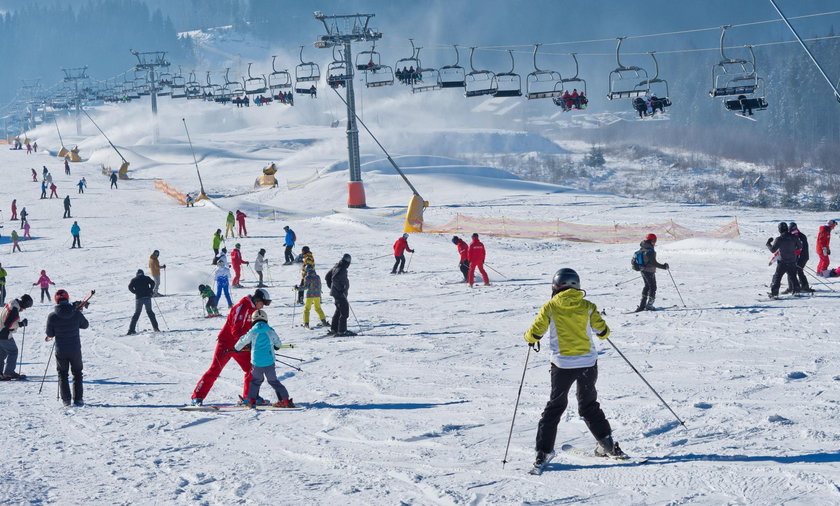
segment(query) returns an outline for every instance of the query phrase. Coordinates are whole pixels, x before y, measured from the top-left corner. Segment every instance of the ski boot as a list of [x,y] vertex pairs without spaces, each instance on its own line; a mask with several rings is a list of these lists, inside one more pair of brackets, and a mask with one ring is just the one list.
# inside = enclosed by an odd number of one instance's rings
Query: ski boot
[[71,403],[69,400],[62,400],[62,403],[64,407],[70,407]]
[[649,297],[647,303],[645,307],[646,310],[651,311],[655,311],[656,309],[654,305],[655,299],[655,297]]
[[202,406],[203,404],[203,399],[201,398],[193,398],[191,401],[191,405],[194,406]]
[[647,297],[642,297],[642,298],[639,305],[635,310],[635,312],[639,312],[644,311],[647,309]]
[[296,406],[291,398],[287,398],[289,399],[284,399],[277,401],[274,405],[273,403],[272,407],[279,408],[295,408]]
[[83,407],[85,404],[83,400],[74,400],[73,403],[74,406],[79,407]]
[[308,322],[307,322],[303,324],[303,328],[310,329],[310,326]]
[[322,319],[317,326],[322,327],[327,327],[331,325],[325,320],[327,319]]
[[618,443],[614,442],[611,435],[598,441],[594,452],[596,456],[607,457],[617,459],[627,459],[628,457],[619,447]]
[[357,333],[347,330],[337,334],[337,336],[344,337],[348,337],[357,336]]

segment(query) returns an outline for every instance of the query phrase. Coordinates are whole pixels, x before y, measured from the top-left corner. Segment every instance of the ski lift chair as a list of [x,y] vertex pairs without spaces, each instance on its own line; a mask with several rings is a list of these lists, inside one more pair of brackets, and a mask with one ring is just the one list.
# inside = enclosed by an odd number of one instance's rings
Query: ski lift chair
[[458,46],[454,45],[453,47],[456,53],[456,62],[451,65],[446,65],[440,68],[439,71],[440,82],[441,88],[464,88],[466,72],[464,68],[459,65],[459,55]]
[[526,76],[526,91],[525,95],[528,100],[534,99],[553,98],[562,96],[563,92],[563,85],[562,78],[559,72],[548,70],[543,70],[538,67],[536,58],[540,44],[535,44],[533,60],[535,70]]
[[416,93],[428,91],[432,91],[441,89],[439,71],[435,68],[423,68],[419,58],[420,51],[423,47],[418,47],[416,51],[416,55],[418,62],[418,67],[416,67],[415,75],[412,77],[411,88],[412,93]]
[[356,70],[368,72],[369,71],[377,72],[381,67],[381,56],[375,49],[375,42],[374,40],[371,50],[358,52],[356,59]]
[[337,55],[335,45],[333,48],[333,56],[334,60],[328,65],[327,74],[327,82],[329,86],[334,88],[346,86],[346,81],[353,79],[353,72],[351,68],[348,67],[340,50]]
[[272,71],[268,77],[268,86],[270,91],[275,98],[283,89],[291,88],[292,82],[290,73],[286,70],[277,71],[275,64],[276,56],[273,56],[272,65]]
[[514,72],[515,62],[512,52],[512,50],[508,50],[512,65],[510,71],[495,74],[494,78],[496,91],[494,91],[493,96],[498,98],[507,97],[517,97],[522,96],[521,83],[521,79],[520,75]]
[[474,97],[486,95],[493,95],[496,91],[496,84],[495,75],[492,71],[484,70],[476,70],[473,64],[473,58],[475,47],[471,47],[470,58],[470,65],[471,71],[465,75],[465,97]]
[[[738,95],[736,98],[724,100],[724,106],[726,110],[738,112],[747,110],[754,111],[767,110],[768,104],[762,92],[761,96],[755,97],[750,97],[745,94]],[[763,79],[757,77],[756,85],[752,92],[755,94],[764,89],[764,84]]]
[[617,67],[609,75],[609,90],[607,96],[608,100],[625,99],[633,99],[646,96],[650,90],[649,85],[645,87],[633,86],[620,86],[623,84],[631,81],[627,80],[628,74],[632,74],[633,80],[641,78],[648,80],[648,74],[646,70],[637,66],[625,66],[620,61],[620,47],[625,37],[619,37],[616,49],[616,55]]
[[404,76],[403,68],[407,71],[413,71],[416,73],[421,66],[420,60],[417,56],[418,50],[413,43],[413,39],[409,39],[412,49],[412,55],[409,57],[399,59],[395,64],[394,71],[400,77],[400,81],[402,84],[411,85],[413,80],[413,76]]
[[243,79],[243,87],[245,90],[246,95],[258,95],[265,94],[267,90],[266,78],[263,76],[258,77],[251,74],[251,69],[252,63],[249,61],[247,71],[248,77]]
[[570,108],[567,99],[563,96],[555,97],[552,99],[555,105],[563,108],[563,112],[568,112],[574,109],[580,110],[585,109],[588,103],[588,99],[587,84],[585,80],[579,77],[579,63],[575,53],[571,53],[575,66],[575,74],[571,77],[561,79],[564,95],[566,90],[571,87],[574,91],[580,88],[579,96],[573,100]]
[[366,87],[371,88],[393,85],[394,83],[394,70],[389,66],[380,64],[378,70],[366,70],[364,73]]
[[[636,87],[640,89],[648,89],[651,100],[653,115],[658,110],[664,114],[664,107],[671,107],[671,102],[669,96],[669,88],[666,80],[659,78],[659,67],[654,52],[649,52],[655,64],[655,74],[653,78],[647,79],[640,82]],[[644,100],[641,96],[633,100],[634,109],[638,110],[637,104],[637,100],[641,99]],[[661,93],[657,93],[657,88]]]

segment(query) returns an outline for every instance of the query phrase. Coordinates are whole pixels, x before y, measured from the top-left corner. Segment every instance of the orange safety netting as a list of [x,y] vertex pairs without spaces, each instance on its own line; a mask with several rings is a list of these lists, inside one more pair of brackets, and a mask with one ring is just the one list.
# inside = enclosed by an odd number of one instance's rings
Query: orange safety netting
[[186,194],[179,191],[162,180],[155,180],[155,189],[164,193],[170,197],[176,200],[183,205],[187,204],[186,203]]
[[496,218],[479,218],[458,214],[444,225],[439,227],[424,224],[423,233],[469,234],[476,233],[495,236],[539,239],[544,238],[552,238],[583,242],[606,243],[636,243],[649,233],[657,234],[659,240],[679,240],[691,238],[737,238],[740,234],[737,219],[717,229],[709,231],[698,231],[687,228],[670,221],[656,224],[636,225],[620,225],[604,226],[569,223],[558,220],[544,221],[534,221],[502,217]]

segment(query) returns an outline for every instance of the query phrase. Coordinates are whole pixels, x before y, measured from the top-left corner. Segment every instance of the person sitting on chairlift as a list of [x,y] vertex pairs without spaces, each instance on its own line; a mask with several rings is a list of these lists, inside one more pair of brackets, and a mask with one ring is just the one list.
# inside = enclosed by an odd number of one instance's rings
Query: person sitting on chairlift
[[751,101],[747,99],[746,95],[739,95],[738,98],[742,108],[741,111],[742,115],[747,116],[752,116],[753,114],[752,106]]

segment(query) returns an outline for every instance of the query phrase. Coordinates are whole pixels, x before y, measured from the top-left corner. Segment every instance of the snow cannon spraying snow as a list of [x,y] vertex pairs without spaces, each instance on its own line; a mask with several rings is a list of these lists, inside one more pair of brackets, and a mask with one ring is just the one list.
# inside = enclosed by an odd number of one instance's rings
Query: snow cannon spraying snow
[[429,202],[424,200],[419,194],[415,193],[411,198],[407,208],[404,230],[405,233],[416,232],[422,232],[424,209],[429,206]]
[[75,146],[67,153],[66,158],[71,162],[81,162],[82,160],[79,154],[79,150],[78,146]]
[[274,162],[271,162],[269,165],[262,169],[263,175],[258,178],[258,185],[263,186],[268,186],[273,187],[278,185],[275,175],[278,171]]

